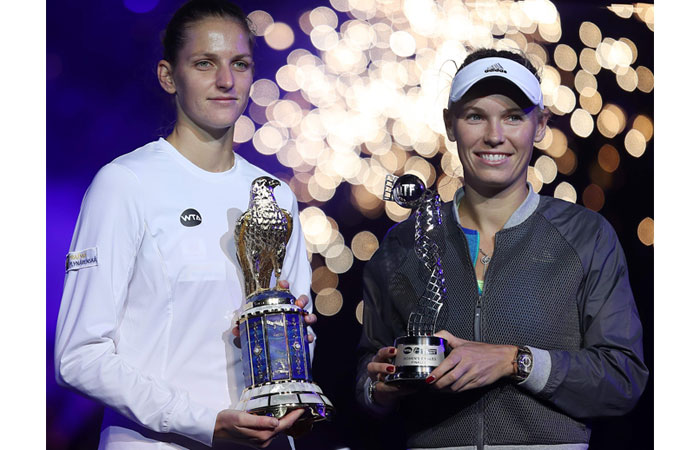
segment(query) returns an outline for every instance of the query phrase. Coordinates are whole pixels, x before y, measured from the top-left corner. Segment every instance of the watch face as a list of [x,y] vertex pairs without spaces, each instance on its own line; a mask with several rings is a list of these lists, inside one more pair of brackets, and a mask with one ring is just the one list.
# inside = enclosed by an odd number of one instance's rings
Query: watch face
[[532,360],[532,356],[528,353],[523,352],[519,356],[518,361],[518,365],[519,371],[526,372],[524,373],[529,373],[531,370],[533,362]]

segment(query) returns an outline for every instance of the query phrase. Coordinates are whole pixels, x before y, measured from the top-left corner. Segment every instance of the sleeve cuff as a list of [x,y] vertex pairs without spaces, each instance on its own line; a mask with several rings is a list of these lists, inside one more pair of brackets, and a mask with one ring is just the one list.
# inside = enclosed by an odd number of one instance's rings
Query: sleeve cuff
[[180,402],[181,408],[176,407],[166,424],[166,431],[173,432],[180,434],[200,442],[208,446],[212,446],[213,440],[213,435],[216,423],[216,419],[218,415],[218,411],[193,402]]
[[543,390],[549,377],[551,370],[551,357],[548,351],[528,346],[527,347],[533,355],[533,365],[532,370],[528,377],[518,384],[526,390],[534,394],[537,394]]

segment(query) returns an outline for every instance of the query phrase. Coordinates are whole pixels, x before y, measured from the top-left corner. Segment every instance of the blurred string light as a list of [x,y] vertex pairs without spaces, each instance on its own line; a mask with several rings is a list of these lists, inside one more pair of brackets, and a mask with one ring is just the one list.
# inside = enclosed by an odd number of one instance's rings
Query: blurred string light
[[[251,141],[258,152],[275,157],[294,172],[288,182],[301,204],[300,217],[310,255],[317,254],[312,289],[327,302],[325,314],[338,308],[337,277],[351,268],[355,260],[367,261],[379,245],[376,235],[363,230],[346,243],[337,223],[317,206],[336,197],[343,184],[349,185],[350,206],[369,220],[385,215],[395,222],[405,220],[411,211],[381,200],[385,175],[417,174],[445,200],[450,200],[462,183],[462,166],[454,143],[446,139],[442,116],[452,78],[467,53],[464,47],[522,50],[535,63],[541,78],[545,104],[555,115],[568,117],[547,127],[544,139],[534,145],[542,153],[534,158],[527,177],[537,191],[550,184],[556,197],[575,203],[579,198],[589,209],[600,210],[605,202],[605,191],[624,157],[642,158],[653,136],[653,121],[649,116],[631,114],[612,101],[616,92],[601,92],[599,78],[612,76],[620,92],[646,94],[653,92],[654,73],[638,63],[639,49],[627,36],[611,36],[593,21],[583,21],[578,28],[578,41],[562,42],[561,18],[552,0],[497,1],[427,0],[330,0],[328,4],[303,12],[297,21],[300,32],[306,35],[316,51],[292,47],[299,40],[293,29],[260,9],[249,15],[255,32],[272,48],[287,53],[286,62],[271,80],[259,79],[253,85],[248,113],[237,121],[234,138],[237,143]],[[571,139],[584,140],[600,136],[609,141],[599,148],[591,182],[578,194],[574,186],[560,178],[575,173],[579,161]],[[609,4],[608,13],[627,20],[638,20],[654,31],[654,6],[648,3]]]

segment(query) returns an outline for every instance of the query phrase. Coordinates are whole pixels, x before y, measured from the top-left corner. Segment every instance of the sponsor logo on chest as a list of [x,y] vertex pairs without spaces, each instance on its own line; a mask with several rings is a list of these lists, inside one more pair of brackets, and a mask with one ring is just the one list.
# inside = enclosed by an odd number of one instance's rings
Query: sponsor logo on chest
[[190,208],[183,211],[180,215],[180,222],[183,226],[188,227],[193,227],[201,224],[202,220],[200,213],[196,209]]

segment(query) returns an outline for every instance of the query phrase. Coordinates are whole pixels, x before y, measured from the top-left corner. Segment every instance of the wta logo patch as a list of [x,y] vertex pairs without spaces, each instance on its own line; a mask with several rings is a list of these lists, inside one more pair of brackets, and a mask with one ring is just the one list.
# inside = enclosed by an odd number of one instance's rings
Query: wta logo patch
[[196,210],[191,208],[182,212],[180,216],[180,220],[181,224],[187,227],[193,227],[199,225],[202,221],[200,213]]
[[77,270],[98,265],[97,252],[97,247],[93,247],[81,251],[71,252],[68,253],[65,264],[66,272],[73,270]]

